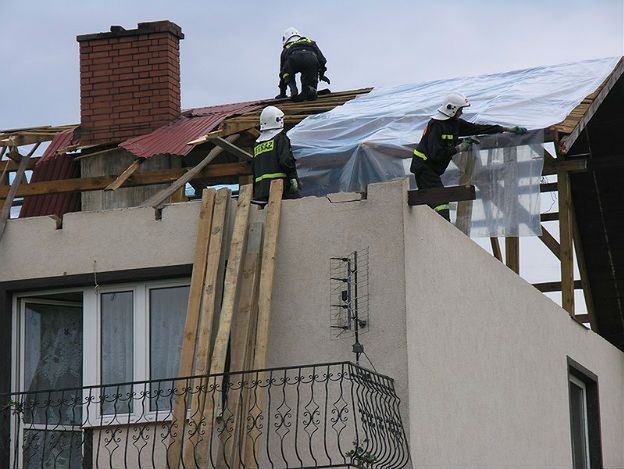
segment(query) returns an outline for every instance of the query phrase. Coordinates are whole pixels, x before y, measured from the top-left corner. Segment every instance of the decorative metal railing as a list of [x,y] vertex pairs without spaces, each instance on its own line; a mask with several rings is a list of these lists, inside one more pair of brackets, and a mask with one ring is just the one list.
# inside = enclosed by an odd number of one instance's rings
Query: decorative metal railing
[[[186,378],[126,383],[70,389],[17,393],[0,395],[0,467],[27,469],[36,468],[72,469],[97,468],[116,469],[143,468],[331,468],[338,467],[398,469],[407,466],[409,454],[393,380],[348,362],[340,362]],[[174,419],[176,401],[187,408],[186,419]]]

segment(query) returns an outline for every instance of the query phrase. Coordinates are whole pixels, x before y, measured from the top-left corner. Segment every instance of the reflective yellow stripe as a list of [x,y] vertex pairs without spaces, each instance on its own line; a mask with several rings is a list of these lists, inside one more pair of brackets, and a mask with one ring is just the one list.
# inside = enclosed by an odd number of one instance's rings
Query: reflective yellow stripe
[[256,178],[255,177],[255,182],[259,182],[265,179],[267,179],[286,178],[287,177],[286,173],[268,173],[263,175]]
[[284,73],[283,76],[284,79],[288,78],[289,74],[290,73]]
[[433,208],[437,212],[444,210],[450,210],[450,208],[448,204],[442,204],[444,205],[439,205]]
[[442,134],[441,136],[442,140],[452,140],[454,139],[454,135],[450,134]]
[[259,155],[265,152],[272,151],[274,148],[274,141],[273,139],[261,143],[255,146],[254,149],[254,157]]
[[288,43],[285,47],[288,49],[289,48],[294,44],[307,43],[307,44],[312,43],[312,40],[307,38],[302,38],[298,40],[293,42]]
[[414,150],[414,155],[417,156],[422,159],[426,161],[428,158],[424,153],[417,151],[419,150]]

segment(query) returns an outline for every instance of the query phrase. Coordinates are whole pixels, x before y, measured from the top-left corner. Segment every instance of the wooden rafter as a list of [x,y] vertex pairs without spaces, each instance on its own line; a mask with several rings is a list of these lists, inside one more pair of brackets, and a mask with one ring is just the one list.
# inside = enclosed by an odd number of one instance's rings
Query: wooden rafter
[[140,158],[133,161],[130,166],[119,175],[115,181],[104,188],[105,191],[114,191],[120,188],[139,168],[144,161],[144,158]]
[[251,154],[243,150],[229,141],[219,137],[208,138],[208,141],[230,154],[239,158],[243,161],[252,161],[253,157]]
[[[0,240],[6,227],[7,222],[10,217],[10,213],[13,201],[16,196],[26,170],[28,160],[33,152],[21,157],[21,162],[13,182],[7,191],[2,209],[0,212]],[[17,149],[13,148],[12,152],[17,153]]]

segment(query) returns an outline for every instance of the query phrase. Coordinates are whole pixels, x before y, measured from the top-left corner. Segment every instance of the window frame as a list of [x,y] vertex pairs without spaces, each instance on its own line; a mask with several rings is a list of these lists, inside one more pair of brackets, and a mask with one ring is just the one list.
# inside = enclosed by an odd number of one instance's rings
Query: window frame
[[593,469],[603,469],[601,434],[600,411],[599,400],[599,389],[598,376],[585,367],[568,356],[567,359],[568,402],[569,406],[570,430],[570,449],[572,452],[573,438],[572,413],[572,403],[570,399],[571,384],[575,385],[583,390],[586,440],[586,446],[589,462],[589,467]]

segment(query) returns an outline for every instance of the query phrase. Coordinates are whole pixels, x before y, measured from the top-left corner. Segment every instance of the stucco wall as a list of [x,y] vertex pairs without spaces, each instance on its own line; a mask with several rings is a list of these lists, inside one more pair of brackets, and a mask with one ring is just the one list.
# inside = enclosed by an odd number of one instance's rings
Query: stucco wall
[[[275,281],[269,359],[272,366],[353,360],[352,338],[330,339],[330,258],[368,247],[370,259],[370,330],[360,339],[377,370],[394,378],[403,404],[404,422],[409,428],[414,467],[553,468],[571,467],[567,374],[567,355],[593,372],[599,379],[604,467],[624,468],[624,355],[605,341],[572,321],[562,309],[527,284],[428,208],[407,208],[402,181],[370,186],[365,201],[350,194],[283,202]],[[199,202],[167,205],[158,221],[152,209],[135,208],[66,215],[61,231],[46,217],[10,221],[0,244],[0,281],[88,273],[106,271],[185,264],[193,261]],[[253,207],[252,220],[261,219],[265,213]]]
[[624,354],[595,334],[572,320],[566,312],[429,210],[405,207],[406,287],[410,405],[411,448],[416,467],[431,468],[568,468],[572,467],[567,368],[567,355],[598,376],[602,432],[603,461],[605,468],[624,468]]

